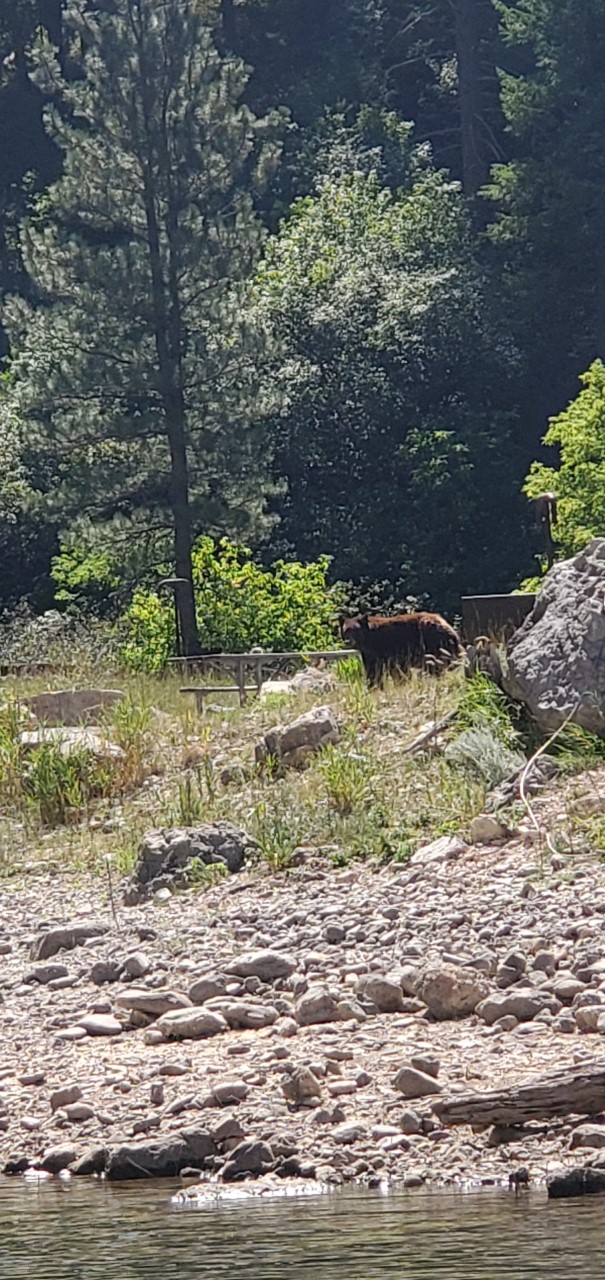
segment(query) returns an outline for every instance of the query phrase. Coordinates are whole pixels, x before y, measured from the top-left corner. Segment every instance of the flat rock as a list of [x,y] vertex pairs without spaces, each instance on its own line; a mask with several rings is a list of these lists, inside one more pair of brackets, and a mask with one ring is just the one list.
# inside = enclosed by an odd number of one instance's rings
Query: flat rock
[[31,751],[44,746],[53,746],[61,755],[66,757],[84,751],[103,761],[118,761],[126,758],[122,748],[97,730],[89,728],[46,727],[20,733],[19,742],[24,751]]
[[213,1012],[203,1007],[193,1007],[189,1009],[182,1009],[172,1010],[164,1014],[157,1020],[156,1027],[165,1039],[198,1039],[212,1036],[228,1030],[228,1024],[225,1018],[219,1013]]
[[212,1159],[218,1152],[208,1131],[191,1128],[150,1142],[124,1143],[110,1149],[106,1158],[105,1173],[108,1180],[119,1181],[145,1179],[151,1177],[176,1177],[186,1167],[204,1168],[207,1160]]
[[167,988],[148,989],[144,988],[128,988],[116,996],[114,1001],[116,1008],[143,1013],[153,1017],[158,1017],[170,1011],[188,1008],[192,1008],[192,1002],[187,996],[180,992]]
[[412,1099],[442,1093],[442,1087],[434,1076],[410,1066],[403,1066],[396,1074],[393,1080],[393,1085],[405,1098]]
[[279,1016],[277,1010],[270,1005],[243,999],[231,999],[219,997],[206,1002],[204,1008],[213,1012],[220,1013],[231,1029],[258,1029],[272,1025],[277,1021]]
[[46,726],[77,726],[83,723],[98,720],[99,714],[109,710],[125,697],[121,690],[90,689],[63,690],[27,696],[21,699],[22,703],[29,708],[38,721]]
[[278,979],[290,976],[297,969],[296,961],[291,957],[283,953],[269,950],[246,953],[228,962],[223,966],[225,974],[232,974],[244,978],[255,976],[265,983],[270,983]]
[[465,841],[457,836],[442,836],[417,850],[410,859],[410,865],[417,866],[423,866],[456,860],[468,847]]
[[32,960],[45,960],[53,956],[62,950],[70,950],[82,945],[89,939],[102,936],[109,932],[109,925],[99,922],[86,923],[77,921],[71,924],[56,927],[41,933],[34,941],[31,948],[30,955]]
[[111,1014],[89,1014],[81,1019],[78,1025],[82,1027],[89,1036],[113,1036],[121,1034],[123,1030],[123,1024]]
[[605,1125],[599,1125],[587,1123],[579,1125],[572,1132],[570,1145],[571,1149],[580,1148],[605,1148]]
[[548,1010],[554,1013],[559,1011],[561,1007],[560,1002],[554,997],[537,990],[532,992],[520,991],[491,994],[477,1006],[476,1012],[489,1026],[505,1016],[512,1015],[519,1022],[531,1021],[544,1010]]
[[324,1194],[331,1189],[328,1184],[309,1178],[288,1179],[270,1175],[266,1175],[249,1182],[244,1182],[233,1185],[226,1185],[214,1182],[204,1182],[181,1190],[172,1197],[172,1203],[181,1207],[196,1208],[221,1207],[225,1205],[303,1196],[316,1196]]

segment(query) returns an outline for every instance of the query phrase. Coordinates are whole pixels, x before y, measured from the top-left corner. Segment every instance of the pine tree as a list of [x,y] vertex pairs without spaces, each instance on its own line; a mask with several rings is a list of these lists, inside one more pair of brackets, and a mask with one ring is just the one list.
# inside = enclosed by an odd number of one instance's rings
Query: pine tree
[[605,8],[602,0],[508,0],[496,0],[507,45],[509,72],[502,75],[502,104],[515,147],[512,160],[493,169],[491,194],[498,206],[492,234],[507,252],[512,304],[526,328],[519,335],[539,379],[537,400],[541,413],[553,413],[574,388],[577,374],[597,356],[605,356],[605,205],[603,179],[605,164]]
[[264,521],[264,440],[258,427],[250,425],[252,405],[258,422],[259,367],[268,339],[250,306],[249,279],[260,249],[261,234],[253,203],[254,189],[268,176],[276,150],[277,119],[257,120],[241,101],[248,75],[238,59],[218,56],[195,0],[114,0],[105,13],[91,10],[84,0],[73,0],[64,17],[70,37],[65,78],[48,36],[40,35],[32,52],[34,81],[53,99],[46,125],[63,153],[63,175],[39,202],[22,233],[23,258],[37,294],[35,307],[15,298],[4,308],[12,346],[11,389],[6,408],[20,419],[26,454],[46,454],[47,487],[55,506],[72,517],[100,522],[128,518],[133,537],[154,527],[172,530],[176,576],[184,581],[178,597],[183,652],[190,655],[199,649],[191,574],[191,544],[196,533],[248,533]]

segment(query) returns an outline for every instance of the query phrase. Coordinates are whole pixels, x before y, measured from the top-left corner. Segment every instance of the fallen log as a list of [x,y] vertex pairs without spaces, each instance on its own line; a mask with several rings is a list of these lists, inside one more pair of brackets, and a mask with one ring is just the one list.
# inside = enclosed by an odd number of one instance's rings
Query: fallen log
[[605,1060],[558,1070],[548,1075],[528,1080],[506,1089],[441,1098],[433,1104],[433,1110],[440,1122],[447,1126],[467,1124],[472,1126],[509,1125],[521,1125],[531,1121],[572,1115],[593,1116],[605,1111]]

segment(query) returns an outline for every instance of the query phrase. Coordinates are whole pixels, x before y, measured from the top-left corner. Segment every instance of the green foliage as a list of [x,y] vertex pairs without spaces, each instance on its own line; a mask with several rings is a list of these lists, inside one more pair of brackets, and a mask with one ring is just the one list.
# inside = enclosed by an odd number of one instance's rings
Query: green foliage
[[[381,186],[374,174],[354,173],[322,180],[316,196],[297,202],[278,236],[269,243],[259,277],[260,299],[272,324],[283,337],[284,353],[274,372],[288,405],[273,422],[277,441],[276,474],[287,475],[289,491],[279,505],[281,523],[276,535],[299,557],[311,560],[329,548],[338,578],[386,579],[400,584],[404,595],[428,596],[442,607],[457,604],[460,593],[514,582],[523,520],[514,518],[515,490],[521,480],[507,381],[515,369],[515,355],[503,326],[491,315],[485,282],[472,249],[468,219],[459,188],[431,168],[424,150],[409,151],[407,181],[397,194]],[[501,523],[510,533],[506,539],[493,538],[493,529]]]
[[[279,651],[307,651],[334,646],[333,622],[338,603],[338,592],[327,584],[329,557],[321,557],[312,564],[279,561],[271,568],[263,567],[253,560],[251,552],[224,539],[217,542],[207,536],[199,540],[193,551],[193,570],[199,632],[203,646],[211,651],[241,652],[256,647]],[[153,592],[136,592],[125,620],[129,634],[123,655],[132,669],[157,670],[162,668],[175,642],[172,607]]]
[[519,769],[525,761],[519,729],[515,723],[519,713],[504,693],[486,676],[478,674],[463,683],[456,715],[456,728],[463,730],[447,745],[445,755],[449,764],[469,771],[490,789]]
[[446,759],[452,765],[468,770],[483,781],[488,789],[493,788],[521,768],[526,758],[518,751],[514,751],[507,747],[487,723],[465,730],[446,747]]
[[218,55],[196,0],[121,0],[100,9],[75,0],[66,5],[64,20],[70,43],[69,80],[47,36],[39,31],[31,51],[33,80],[54,101],[46,116],[47,130],[62,154],[63,174],[37,202],[21,233],[21,251],[28,278],[29,300],[16,296],[5,302],[4,317],[11,343],[10,378],[1,408],[0,439],[9,438],[9,423],[18,422],[24,475],[74,538],[55,566],[63,595],[89,586],[94,601],[117,586],[114,552],[87,546],[90,523],[106,530],[111,543],[114,520],[130,523],[130,543],[147,542],[150,531],[180,539],[175,557],[188,557],[191,531],[202,530],[258,533],[266,527],[268,442],[263,433],[263,411],[274,399],[262,379],[263,358],[272,341],[254,306],[248,281],[260,254],[261,234],[252,199],[274,169],[281,119],[256,119],[242,102],[248,74],[239,60]]
[[175,634],[174,613],[157,594],[141,590],[136,592],[124,619],[126,638],[122,651],[122,658],[131,670],[158,671],[163,669],[169,656],[174,652]]
[[518,746],[520,734],[515,722],[519,714],[519,709],[495,683],[485,675],[479,673],[464,681],[461,688],[456,713],[456,727],[463,729],[487,726],[502,743],[512,749]]
[[295,848],[304,842],[307,832],[303,815],[289,806],[286,797],[279,790],[274,797],[260,800],[254,808],[252,827],[252,835],[258,844],[260,857],[273,871],[286,871],[293,865],[293,856]]
[[369,804],[372,796],[372,771],[368,760],[354,751],[328,746],[321,752],[317,764],[317,770],[323,781],[330,804],[340,817],[348,817],[357,807]]
[[32,808],[42,825],[51,827],[79,820],[93,799],[112,793],[115,782],[115,766],[110,763],[99,761],[87,750],[71,751],[66,755],[61,750],[60,745],[48,743],[41,746],[32,752],[25,765],[22,776],[24,797],[28,807]]
[[78,821],[94,799],[108,795],[118,784],[119,763],[97,759],[90,751],[83,749],[64,752],[59,742],[48,742],[31,749],[20,744],[20,733],[24,726],[17,702],[9,700],[0,709],[0,805],[5,815],[19,815],[23,820],[51,827]]
[[558,468],[539,462],[534,463],[526,480],[524,490],[528,497],[533,498],[546,491],[554,491],[558,498],[558,519],[553,531],[564,555],[572,555],[583,547],[593,536],[605,536],[605,365],[598,359],[581,378],[582,390],[566,410],[551,421],[544,439],[545,444],[559,448],[560,464]]

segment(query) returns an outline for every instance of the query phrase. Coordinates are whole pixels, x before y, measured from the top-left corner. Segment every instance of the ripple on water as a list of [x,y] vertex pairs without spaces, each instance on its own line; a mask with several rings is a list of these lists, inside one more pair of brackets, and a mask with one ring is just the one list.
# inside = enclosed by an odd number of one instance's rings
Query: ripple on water
[[183,1213],[170,1205],[176,1184],[122,1185],[79,1181],[30,1184],[0,1177],[0,1274],[8,1280],[173,1280],[375,1280],[410,1277],[416,1280],[566,1280],[601,1280],[605,1274],[605,1225],[602,1198],[548,1203],[544,1193],[515,1197],[506,1192],[382,1194],[348,1190],[327,1196],[261,1203],[239,1202],[210,1211]]

